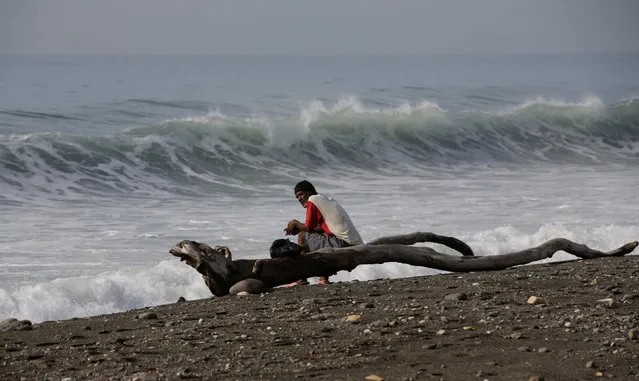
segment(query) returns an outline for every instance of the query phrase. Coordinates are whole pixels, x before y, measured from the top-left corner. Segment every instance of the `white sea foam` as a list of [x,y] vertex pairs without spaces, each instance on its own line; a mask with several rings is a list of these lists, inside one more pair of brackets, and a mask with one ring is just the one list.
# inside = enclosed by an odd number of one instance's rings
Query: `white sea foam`
[[63,278],[44,283],[38,283],[13,290],[0,289],[0,317],[13,317],[37,322],[111,313],[146,306],[164,304],[177,301],[180,296],[190,300],[206,297],[210,294],[198,273],[174,261],[163,261],[149,268],[126,270],[99,274],[89,277]]
[[[0,289],[0,319],[10,317],[29,319],[36,322],[94,315],[175,302],[181,295],[189,300],[212,297],[199,273],[175,259],[162,261],[152,266],[101,273],[91,276],[61,278],[42,283],[37,283],[12,289]],[[541,226],[531,235],[511,226],[498,227],[473,233],[455,235],[470,245],[477,255],[496,255],[536,246],[552,238],[561,237],[584,243],[592,248],[606,250],[614,248],[639,237],[639,226],[627,226],[605,225],[592,227],[576,228],[557,223],[549,223]],[[394,263],[380,265],[367,265],[358,267],[351,272],[341,272],[330,279],[334,281],[370,280],[384,278],[398,278],[438,274],[443,271]],[[568,253],[560,252],[543,262],[577,259]],[[454,251],[441,245],[427,244],[441,252],[452,255],[460,255]],[[252,243],[247,239],[249,246],[264,245],[262,239]],[[231,237],[221,237],[223,242]]]
[[544,105],[560,108],[573,108],[596,109],[600,109],[606,105],[601,98],[593,94],[584,94],[579,101],[569,101],[557,99],[547,99],[541,96],[534,99],[525,101],[520,105],[514,107],[513,110],[519,110],[531,107],[531,106]]

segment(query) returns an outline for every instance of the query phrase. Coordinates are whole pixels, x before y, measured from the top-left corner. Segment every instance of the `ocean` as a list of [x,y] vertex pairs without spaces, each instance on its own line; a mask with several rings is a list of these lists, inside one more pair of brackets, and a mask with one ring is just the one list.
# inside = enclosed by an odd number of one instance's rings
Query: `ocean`
[[[398,56],[0,56],[0,319],[12,317],[38,322],[101,314],[174,302],[181,296],[192,299],[212,297],[198,273],[167,252],[177,241],[188,239],[230,247],[235,258],[266,258],[272,240],[284,237],[283,228],[290,219],[304,220],[304,211],[293,196],[293,184],[307,178],[322,193],[330,194],[344,206],[366,242],[381,236],[424,231],[461,238],[480,255],[495,255],[535,246],[555,237],[564,237],[606,251],[639,238],[639,54],[573,55]],[[331,277],[335,282],[436,274],[432,269],[390,263],[359,268]],[[567,253],[558,253],[550,261],[570,259]],[[440,251],[455,254],[447,248],[431,245]]]

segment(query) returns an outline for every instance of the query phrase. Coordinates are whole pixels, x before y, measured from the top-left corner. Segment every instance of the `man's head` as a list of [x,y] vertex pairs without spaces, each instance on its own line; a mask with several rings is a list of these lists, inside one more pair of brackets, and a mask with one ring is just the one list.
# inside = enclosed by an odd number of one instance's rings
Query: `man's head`
[[311,195],[317,194],[317,193],[313,185],[307,180],[304,180],[296,184],[294,188],[295,196],[303,207],[306,208],[308,199]]

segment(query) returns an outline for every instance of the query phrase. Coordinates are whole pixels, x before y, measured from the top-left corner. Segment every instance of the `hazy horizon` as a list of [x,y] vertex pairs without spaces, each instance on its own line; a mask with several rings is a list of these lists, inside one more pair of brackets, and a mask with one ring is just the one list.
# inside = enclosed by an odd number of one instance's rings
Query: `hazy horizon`
[[533,1],[519,0],[452,1],[402,0],[392,3],[380,0],[325,0],[321,2],[294,0],[215,2],[196,0],[180,2],[169,0],[141,0],[129,3],[121,0],[106,2],[91,0],[61,0],[53,2],[42,0],[9,0],[0,5],[0,55],[49,55],[166,56],[183,55],[206,56],[345,56],[448,55],[498,55],[639,53],[639,28],[635,20],[639,10],[639,1],[627,0],[600,1],[596,0]]
[[515,53],[409,53],[300,53],[283,53],[279,54],[257,53],[211,53],[207,54],[187,53],[164,54],[162,53],[155,54],[151,53],[146,54],[98,53],[0,53],[0,56],[10,56],[35,57],[39,56],[58,57],[165,57],[324,57],[328,58],[333,57],[440,57],[480,57],[484,56],[489,57],[509,56],[513,57],[522,56],[596,56],[612,55],[625,56],[639,55],[639,51],[629,51],[627,52],[573,52],[541,53],[537,52]]

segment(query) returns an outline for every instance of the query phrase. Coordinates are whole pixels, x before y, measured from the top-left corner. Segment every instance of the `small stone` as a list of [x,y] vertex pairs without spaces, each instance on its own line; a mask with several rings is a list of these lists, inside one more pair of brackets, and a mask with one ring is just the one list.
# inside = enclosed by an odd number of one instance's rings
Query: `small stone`
[[149,312],[145,313],[137,314],[136,319],[141,320],[154,320],[158,318],[156,313],[152,312]]
[[369,375],[364,377],[364,379],[368,381],[384,381],[384,378],[381,377],[376,375]]
[[422,348],[425,349],[431,349],[429,350],[435,349],[437,348],[437,344],[431,343],[429,344],[423,345]]
[[20,321],[20,325],[19,325],[14,329],[17,331],[33,330],[32,329],[32,324],[31,322],[27,320],[22,320],[24,321]]
[[545,353],[549,352],[548,348],[544,347],[541,347],[537,349],[538,353]]
[[441,329],[435,333],[438,335],[440,335],[440,336],[445,334],[447,332],[443,329]]
[[367,303],[362,303],[360,304],[360,308],[363,309],[373,308],[374,306],[374,304],[369,302]]
[[544,381],[544,377],[542,376],[531,376],[529,379],[529,381]]
[[248,278],[238,282],[231,286],[229,290],[229,294],[233,295],[237,295],[241,292],[246,292],[250,294],[260,294],[266,291],[267,289],[262,281],[252,278]]
[[517,351],[522,352],[528,352],[530,351],[530,347],[524,346],[522,346],[517,348]]
[[14,323],[18,321],[16,318],[8,318],[1,321],[0,322],[0,329],[10,326],[13,322]]
[[177,301],[177,303],[181,303],[186,301],[186,299],[184,297],[180,296]]
[[594,286],[598,284],[598,281],[596,277],[595,279],[593,279],[590,283],[591,286]]
[[32,323],[28,320],[18,320],[14,318],[4,319],[0,324],[0,332],[17,331],[32,330]]
[[595,374],[596,377],[602,377],[604,376],[603,372],[599,371],[598,370]]
[[446,300],[457,301],[463,301],[468,299],[467,295],[463,293],[456,293],[452,294],[446,295],[444,299]]
[[197,376],[194,373],[191,368],[185,368],[184,370],[178,371],[176,375],[181,378],[193,378]]
[[628,333],[628,338],[631,340],[637,340],[638,338],[637,334],[637,330],[635,329],[630,329]]
[[535,296],[530,296],[527,301],[527,304],[536,305],[534,304],[539,304],[544,302],[543,298]]
[[361,320],[361,315],[348,315],[350,316],[346,316],[343,320],[345,322],[353,324],[359,322],[360,318]]
[[594,361],[590,360],[592,361],[588,361],[586,364],[586,368],[594,368],[595,366],[595,365]]
[[614,303],[614,299],[612,298],[603,298],[605,299],[601,299],[597,300],[598,303],[602,303],[608,307],[610,308],[613,307]]
[[473,327],[471,326],[465,326],[464,325],[463,330],[468,331],[474,330],[473,329]]

